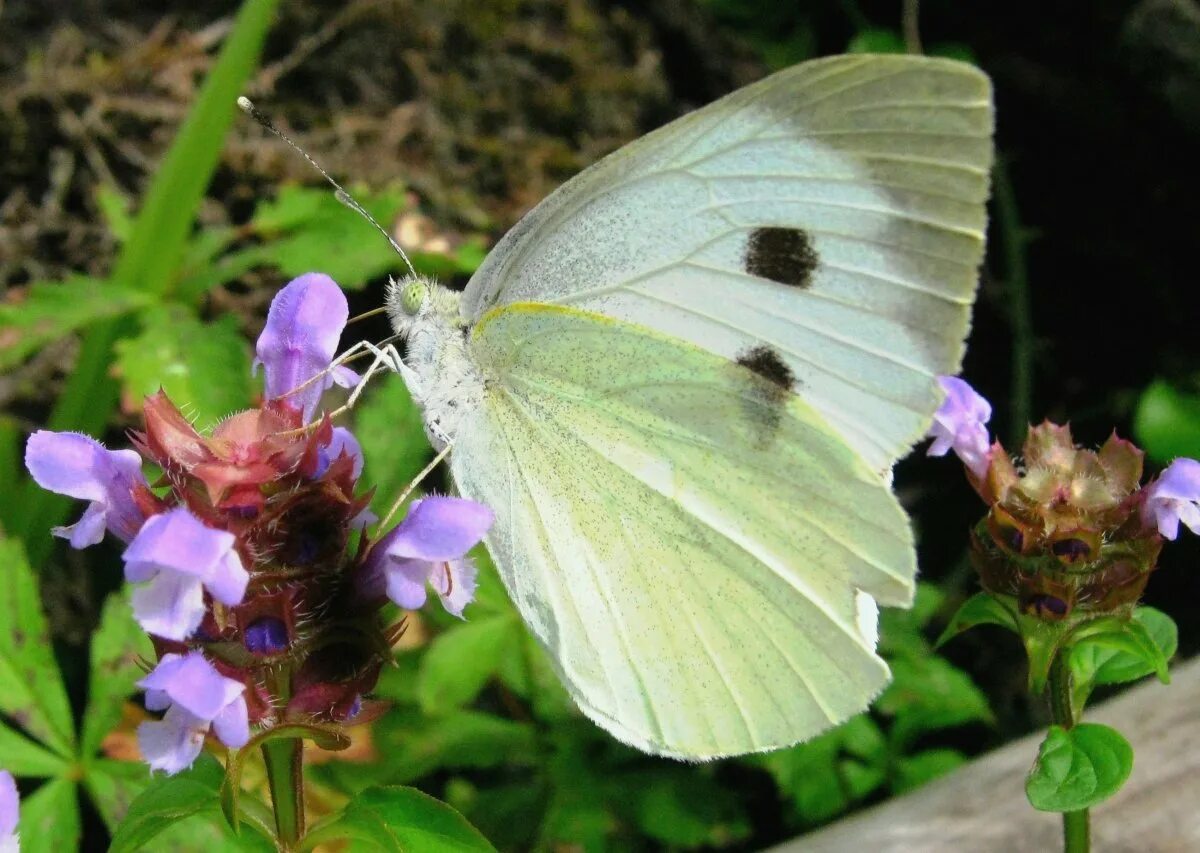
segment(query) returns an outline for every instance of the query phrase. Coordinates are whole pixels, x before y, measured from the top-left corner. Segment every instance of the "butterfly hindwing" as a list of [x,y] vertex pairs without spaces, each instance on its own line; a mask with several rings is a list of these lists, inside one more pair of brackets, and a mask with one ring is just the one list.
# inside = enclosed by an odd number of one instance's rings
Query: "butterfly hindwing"
[[773,748],[808,738],[865,707],[887,681],[887,668],[874,652],[874,598],[889,605],[910,603],[915,569],[908,521],[881,477],[856,455],[815,411],[768,374],[650,330],[588,312],[546,305],[515,304],[490,313],[471,332],[470,351],[484,369],[485,399],[461,424],[450,462],[460,493],[493,507],[498,517],[486,543],[516,604],[538,639],[546,646],[572,696],[588,715],[627,743],[661,754],[699,759]]

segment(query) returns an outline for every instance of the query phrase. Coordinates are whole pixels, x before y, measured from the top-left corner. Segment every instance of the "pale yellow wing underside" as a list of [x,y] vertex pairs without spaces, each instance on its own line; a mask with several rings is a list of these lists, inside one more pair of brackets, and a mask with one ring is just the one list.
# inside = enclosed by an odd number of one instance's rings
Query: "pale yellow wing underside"
[[489,505],[498,516],[486,543],[523,618],[548,651],[573,698],[590,717],[623,741],[654,753],[697,759],[782,747],[810,737],[866,707],[888,680],[888,668],[874,652],[877,601],[898,606],[910,603],[915,569],[909,522],[885,483],[805,402],[732,361],[656,332],[588,312],[538,304],[516,304],[490,312],[471,333],[470,350],[486,376],[485,401],[461,425],[450,460],[460,493]]

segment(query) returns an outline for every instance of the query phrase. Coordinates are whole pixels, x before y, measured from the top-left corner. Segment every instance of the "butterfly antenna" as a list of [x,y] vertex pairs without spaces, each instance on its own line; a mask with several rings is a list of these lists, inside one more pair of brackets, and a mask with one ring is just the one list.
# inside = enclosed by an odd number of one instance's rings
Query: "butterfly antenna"
[[260,125],[285,143],[303,157],[335,189],[335,197],[343,204],[356,212],[374,227],[389,243],[393,249],[402,259],[413,276],[417,274],[414,267],[406,253],[387,230],[383,228],[367,210],[359,203],[326,171],[305,151],[295,142],[275,126],[265,114],[261,111],[245,96],[240,96],[237,100],[237,105]]

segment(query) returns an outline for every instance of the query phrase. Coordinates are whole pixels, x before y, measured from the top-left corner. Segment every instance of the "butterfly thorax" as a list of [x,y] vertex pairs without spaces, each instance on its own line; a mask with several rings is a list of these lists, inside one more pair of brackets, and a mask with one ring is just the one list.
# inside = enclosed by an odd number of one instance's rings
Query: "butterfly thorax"
[[401,372],[411,395],[422,411],[427,435],[437,450],[453,442],[463,415],[477,407],[482,400],[483,380],[467,351],[469,329],[459,312],[460,294],[427,279],[408,277],[389,284],[385,299],[386,309],[394,329],[407,344]]

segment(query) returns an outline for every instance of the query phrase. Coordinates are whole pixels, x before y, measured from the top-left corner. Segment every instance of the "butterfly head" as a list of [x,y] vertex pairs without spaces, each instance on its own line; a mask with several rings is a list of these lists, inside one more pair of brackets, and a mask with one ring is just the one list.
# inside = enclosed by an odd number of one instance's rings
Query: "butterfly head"
[[421,276],[410,275],[397,280],[390,281],[385,294],[385,305],[387,313],[393,327],[397,333],[407,338],[411,330],[438,312],[440,307],[438,295],[445,290],[429,279]]

